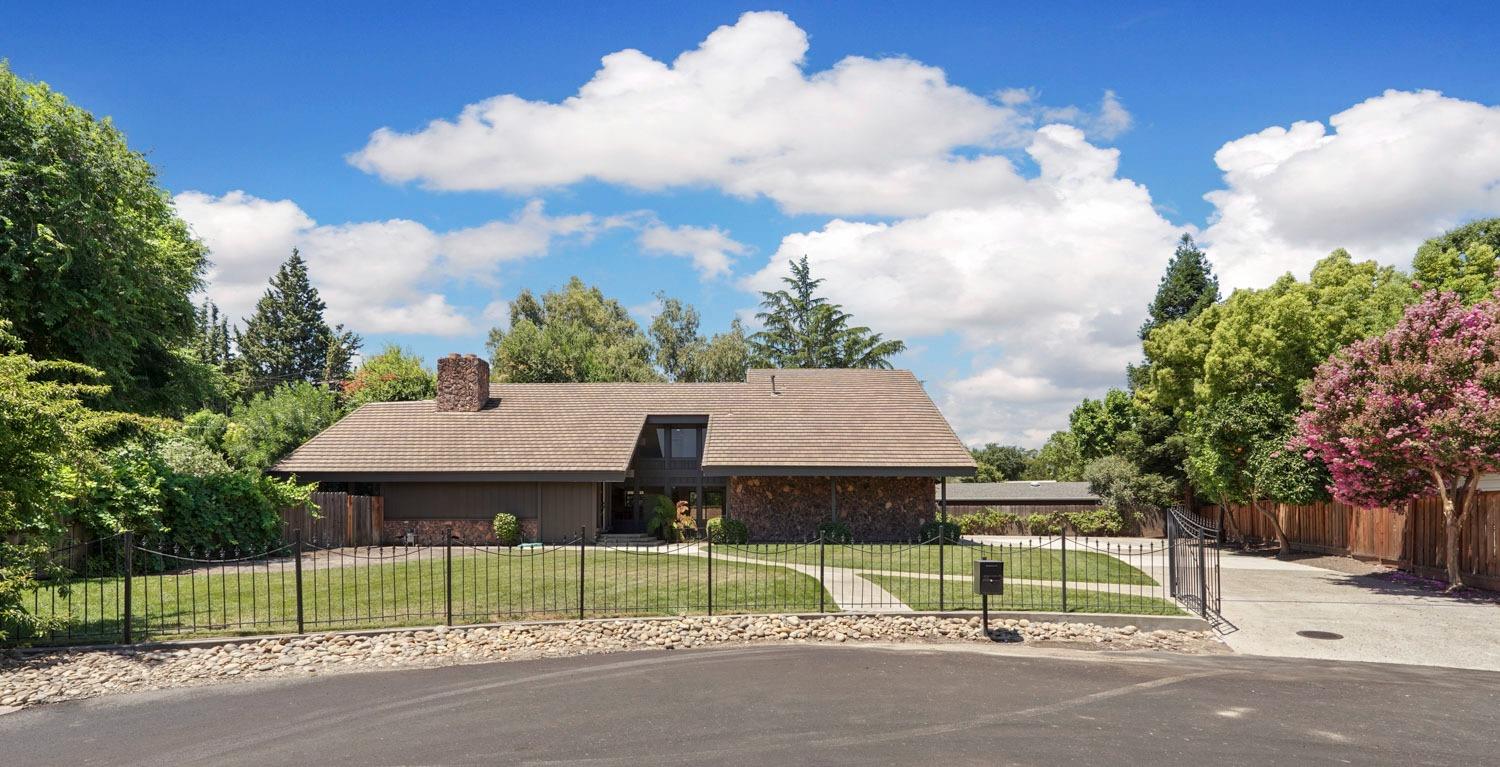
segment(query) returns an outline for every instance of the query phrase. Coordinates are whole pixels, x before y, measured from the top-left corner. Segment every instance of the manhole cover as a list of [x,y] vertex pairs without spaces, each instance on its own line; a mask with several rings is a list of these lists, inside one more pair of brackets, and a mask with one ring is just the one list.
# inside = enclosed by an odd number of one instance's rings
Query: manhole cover
[[1334,632],[1315,630],[1302,630],[1295,633],[1302,637],[1323,640],[1338,640],[1344,638],[1343,635]]

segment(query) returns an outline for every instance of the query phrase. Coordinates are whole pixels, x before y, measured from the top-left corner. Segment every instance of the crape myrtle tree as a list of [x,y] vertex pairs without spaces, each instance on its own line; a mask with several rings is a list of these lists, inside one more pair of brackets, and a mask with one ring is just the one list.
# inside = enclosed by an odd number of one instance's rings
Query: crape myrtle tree
[[1419,304],[1409,307],[1394,328],[1377,337],[1355,342],[1320,366],[1306,394],[1307,411],[1299,418],[1299,442],[1329,467],[1335,498],[1352,505],[1367,507],[1398,503],[1428,494],[1441,498],[1445,531],[1445,561],[1450,590],[1462,586],[1459,553],[1461,529],[1473,505],[1481,474],[1500,468],[1500,306],[1493,297],[1466,308],[1461,293],[1430,291]]

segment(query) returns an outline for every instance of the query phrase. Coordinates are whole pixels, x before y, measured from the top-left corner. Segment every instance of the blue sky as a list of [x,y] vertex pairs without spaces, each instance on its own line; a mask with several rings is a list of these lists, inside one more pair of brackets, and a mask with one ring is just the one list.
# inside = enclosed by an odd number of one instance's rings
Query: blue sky
[[[1040,443],[1077,399],[1119,382],[1143,305],[1182,230],[1203,239],[1229,287],[1260,285],[1341,245],[1360,256],[1403,265],[1420,239],[1467,218],[1500,212],[1500,76],[1485,35],[1498,15],[1489,4],[1281,4],[1251,10],[1172,2],[1122,8],[1106,3],[892,5],[788,3],[742,19],[748,7],[707,2],[597,7],[371,4],[313,10],[274,3],[207,9],[195,4],[21,4],[0,28],[0,53],[22,77],[45,80],[94,113],[110,116],[157,166],[184,215],[215,251],[210,295],[229,308],[247,307],[290,245],[302,246],[333,316],[364,334],[371,349],[392,340],[430,357],[449,351],[481,351],[484,333],[519,288],[548,289],[576,274],[643,310],[658,289],[697,304],[710,331],[752,308],[787,256],[807,252],[832,294],[864,321],[913,346],[899,362],[914,369],[966,438]],[[464,107],[509,94],[514,97],[464,124]],[[559,107],[593,79],[596,91]]]

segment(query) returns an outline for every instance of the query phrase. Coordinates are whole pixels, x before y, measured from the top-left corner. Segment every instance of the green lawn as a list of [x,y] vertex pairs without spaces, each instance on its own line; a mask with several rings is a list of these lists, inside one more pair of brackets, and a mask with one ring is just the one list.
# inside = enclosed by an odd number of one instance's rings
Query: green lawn
[[[296,587],[292,568],[258,566],[208,573],[137,576],[132,585],[134,638],[288,632],[296,631]],[[447,619],[446,563],[438,549],[419,556],[394,560],[365,560],[352,567],[305,567],[302,577],[305,630],[441,624]],[[452,611],[455,624],[506,620],[578,617],[580,592],[579,551],[569,548],[500,554],[472,553],[452,559]],[[583,614],[590,617],[708,613],[708,559],[697,556],[590,550],[584,554],[582,585]],[[714,561],[712,606],[715,613],[817,611],[823,592],[816,579],[776,566]],[[36,615],[64,619],[65,628],[53,641],[117,641],[124,593],[119,577],[44,586],[26,604]]]
[[[996,559],[1004,561],[1007,578],[1042,580],[1060,580],[1064,571],[1061,551],[1022,545],[983,546],[965,545],[943,546],[941,570],[949,574],[971,576],[974,559]],[[824,547],[823,556],[825,566],[871,571],[937,573],[940,569],[938,545],[893,546],[889,545],[829,545]],[[1117,558],[1098,552],[1071,550],[1067,552],[1067,577],[1068,581],[1137,585],[1155,585],[1155,581],[1145,573]],[[815,544],[793,546],[776,544],[714,545],[715,554],[747,557],[774,563],[818,565],[820,548]]]
[[[1172,601],[1140,593],[1144,588],[1123,586],[1105,592],[1081,589],[1068,589],[1067,612],[1178,615],[1182,612]],[[990,597],[990,609],[1001,611],[1063,611],[1062,590],[1056,587],[1007,583],[1004,595]],[[864,575],[866,579],[890,592],[913,609],[923,611],[940,610],[939,579],[873,575]],[[978,610],[981,606],[981,598],[973,593],[970,579],[946,578],[941,610]]]

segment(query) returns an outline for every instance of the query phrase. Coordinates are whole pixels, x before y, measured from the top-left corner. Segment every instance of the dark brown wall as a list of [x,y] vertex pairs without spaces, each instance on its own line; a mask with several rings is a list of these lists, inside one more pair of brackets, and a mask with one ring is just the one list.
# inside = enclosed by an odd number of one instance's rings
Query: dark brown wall
[[387,530],[403,530],[424,523],[439,523],[447,521],[474,522],[461,526],[476,535],[500,512],[515,514],[522,521],[523,529],[536,531],[528,537],[555,542],[576,538],[582,526],[590,540],[594,536],[600,503],[598,483],[482,482],[388,482],[381,485]]
[[428,482],[394,483],[382,483],[381,492],[385,499],[385,519],[392,520],[468,519],[492,520],[497,513],[508,512],[520,518],[535,518],[541,508],[539,483],[465,482]]
[[808,540],[816,535],[818,525],[833,518],[833,482],[837,483],[837,518],[848,523],[857,541],[908,540],[916,536],[921,525],[934,518],[936,507],[932,479],[923,477],[840,477],[832,480],[828,477],[732,477],[728,486],[730,516],[745,522],[753,540]]

